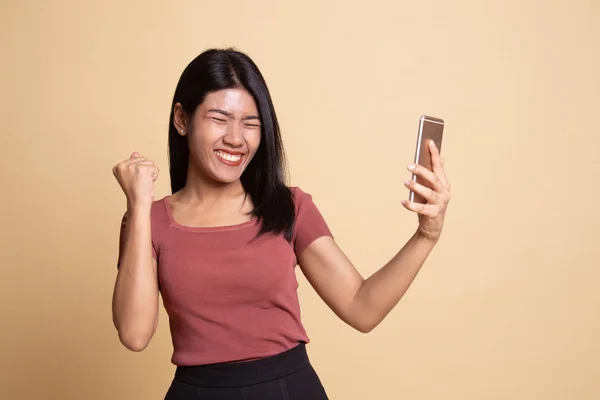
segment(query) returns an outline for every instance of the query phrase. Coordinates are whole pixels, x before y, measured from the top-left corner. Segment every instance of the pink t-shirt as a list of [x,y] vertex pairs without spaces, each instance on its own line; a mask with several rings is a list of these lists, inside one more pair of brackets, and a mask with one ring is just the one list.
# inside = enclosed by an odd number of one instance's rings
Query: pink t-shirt
[[256,238],[259,226],[255,220],[232,226],[202,228],[182,226],[173,220],[168,196],[153,203],[151,214],[153,255],[157,259],[159,284],[164,306],[168,314],[173,346],[172,363],[180,366],[197,365],[253,359],[277,354],[309,340],[301,321],[301,315],[297,292],[298,285],[295,270],[299,254],[317,238],[332,234],[310,195],[293,186],[291,190],[296,207],[296,220],[291,244],[281,235],[266,234]]

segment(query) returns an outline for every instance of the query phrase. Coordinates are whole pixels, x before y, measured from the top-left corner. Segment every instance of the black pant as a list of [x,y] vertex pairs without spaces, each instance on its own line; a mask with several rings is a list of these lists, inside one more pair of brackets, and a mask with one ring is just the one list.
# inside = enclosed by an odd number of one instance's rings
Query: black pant
[[166,395],[165,400],[327,400],[328,398],[319,378],[311,365],[306,352],[305,344],[301,343],[294,348],[277,355],[247,362],[214,364],[202,366],[177,367],[173,381]]

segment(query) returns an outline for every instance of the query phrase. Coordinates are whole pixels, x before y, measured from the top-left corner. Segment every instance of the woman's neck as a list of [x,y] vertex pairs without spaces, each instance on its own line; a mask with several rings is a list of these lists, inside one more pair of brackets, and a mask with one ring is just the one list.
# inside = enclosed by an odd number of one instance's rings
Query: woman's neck
[[187,184],[177,193],[177,200],[182,202],[196,204],[209,204],[242,197],[245,196],[245,191],[240,180],[229,183],[224,183],[203,179],[193,176],[188,176]]

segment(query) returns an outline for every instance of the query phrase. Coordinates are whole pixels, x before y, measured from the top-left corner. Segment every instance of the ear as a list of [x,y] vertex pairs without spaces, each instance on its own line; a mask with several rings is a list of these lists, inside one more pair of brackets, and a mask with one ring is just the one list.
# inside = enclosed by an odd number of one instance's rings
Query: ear
[[174,106],[173,118],[173,122],[175,127],[180,135],[184,136],[188,134],[189,121],[189,117],[186,112],[185,112],[181,103],[177,102]]

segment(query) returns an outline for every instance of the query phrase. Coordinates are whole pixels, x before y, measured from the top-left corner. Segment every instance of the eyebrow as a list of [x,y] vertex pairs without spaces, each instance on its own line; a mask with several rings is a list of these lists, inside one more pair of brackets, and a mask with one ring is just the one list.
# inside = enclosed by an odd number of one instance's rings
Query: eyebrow
[[[221,114],[230,118],[233,118],[233,114],[221,109],[210,109],[206,112],[212,112]],[[260,120],[259,116],[251,115],[243,118],[243,120]]]

